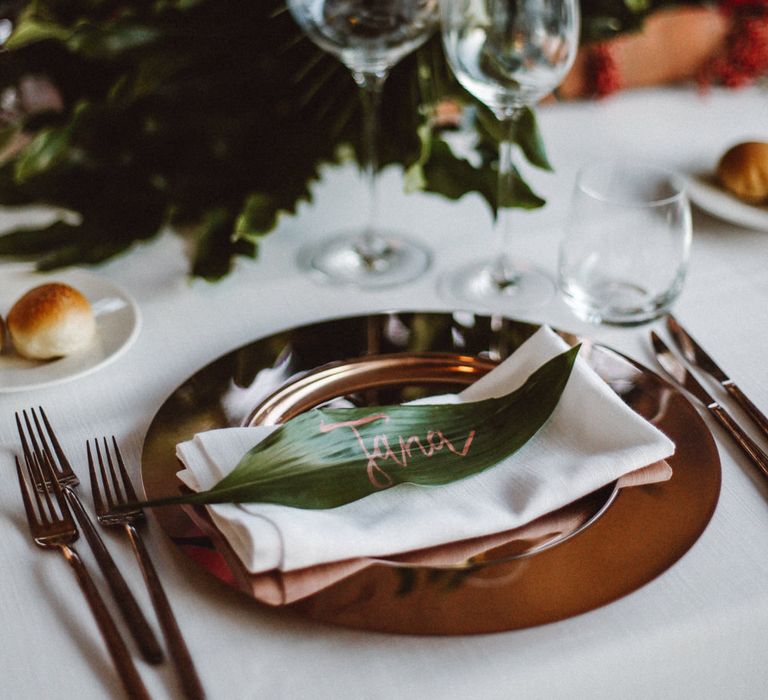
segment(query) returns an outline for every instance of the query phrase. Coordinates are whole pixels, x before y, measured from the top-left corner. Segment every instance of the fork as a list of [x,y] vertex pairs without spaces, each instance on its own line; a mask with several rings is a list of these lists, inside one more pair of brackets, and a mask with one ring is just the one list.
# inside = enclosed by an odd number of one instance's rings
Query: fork
[[[97,438],[93,440],[96,460],[93,456],[90,442],[86,443],[90,479],[93,498],[98,520],[103,525],[123,528],[128,536],[140,567],[183,691],[184,697],[197,700],[204,698],[204,692],[193,662],[155,568],[136,526],[146,521],[143,509],[132,506],[138,499],[126,470],[116,438],[112,435],[112,451],[106,437],[102,438],[104,457]],[[98,460],[98,472],[95,464]]]
[[[74,489],[80,483],[62,449],[43,409],[38,407],[45,429],[41,424],[34,408],[30,410],[32,422],[26,410],[22,411],[26,432],[17,411],[15,418],[25,460],[31,462],[33,457],[41,464],[47,463],[56,477],[71,508],[117,603],[122,616],[137,643],[143,657],[150,663],[157,664],[163,660],[163,653],[155,635],[102,539]],[[39,490],[44,483],[34,478],[35,485]]]
[[[78,531],[61,486],[53,474],[51,462],[44,456],[42,462],[35,456],[30,458],[25,455],[25,465],[29,477],[25,477],[18,456],[15,457],[17,475],[25,512],[34,541],[40,547],[60,550],[75,572],[78,582],[96,621],[126,692],[130,698],[150,699],[148,693],[124,642],[101,596],[84,564],[73,545],[78,538]],[[29,487],[29,482],[43,485],[38,489]],[[34,497],[34,506],[30,495],[30,490]],[[43,464],[47,479],[43,475]],[[59,509],[54,507],[54,499]]]

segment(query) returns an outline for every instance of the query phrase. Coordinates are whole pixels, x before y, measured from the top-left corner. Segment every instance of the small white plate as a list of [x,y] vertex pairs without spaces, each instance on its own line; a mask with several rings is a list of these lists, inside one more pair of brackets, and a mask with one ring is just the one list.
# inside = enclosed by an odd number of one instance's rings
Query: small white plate
[[29,265],[0,265],[0,312],[4,319],[15,301],[31,288],[49,282],[63,282],[79,290],[91,302],[96,322],[96,337],[88,348],[63,358],[47,361],[32,361],[21,357],[10,348],[0,353],[0,393],[28,390],[65,382],[90,373],[104,366],[124,353],[137,337],[140,327],[140,312],[134,300],[125,292],[106,279],[75,268],[43,274],[35,272]]
[[680,175],[680,179],[687,190],[690,201],[706,212],[720,219],[748,228],[764,231],[768,231],[768,207],[748,204],[740,200],[719,186],[711,175],[689,173]]

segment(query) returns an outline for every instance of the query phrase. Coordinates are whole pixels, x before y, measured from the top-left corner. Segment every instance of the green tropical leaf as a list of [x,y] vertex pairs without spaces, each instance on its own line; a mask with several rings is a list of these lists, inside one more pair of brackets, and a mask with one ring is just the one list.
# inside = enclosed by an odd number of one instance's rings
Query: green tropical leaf
[[54,23],[38,20],[33,18],[29,18],[20,22],[6,42],[6,48],[11,50],[20,48],[26,45],[47,40],[52,40],[64,42],[70,37],[71,33],[68,29]]
[[63,26],[34,15],[30,13],[20,21],[6,43],[7,48],[16,49],[43,41],[53,41],[61,43],[74,53],[81,53],[91,58],[109,59],[126,51],[142,47],[156,40],[162,34],[158,28],[139,24],[128,21],[95,22],[84,18],[79,20],[71,27]]
[[420,167],[424,190],[442,195],[451,199],[458,199],[470,191],[476,191],[489,202],[495,202],[497,186],[497,177],[495,172],[489,169],[479,169],[474,167],[466,160],[455,155],[448,144],[440,138],[432,139],[428,157]]
[[256,258],[257,248],[255,242],[244,237],[236,238],[234,234],[234,223],[228,210],[220,208],[208,213],[199,227],[195,231],[196,244],[195,255],[193,263],[193,273],[210,281],[215,281],[227,274],[230,270],[233,256],[237,254]]
[[62,160],[67,157],[70,144],[71,130],[67,127],[62,128],[51,128],[42,130],[27,147],[15,164],[15,175],[17,182],[23,183],[36,175],[46,171]]
[[17,183],[22,184],[39,175],[52,170],[59,164],[67,160],[78,159],[82,155],[77,153],[74,143],[74,136],[80,128],[92,107],[84,101],[75,106],[70,121],[63,126],[42,129],[21,153],[16,160],[14,173]]
[[[519,146],[525,157],[530,163],[542,169],[551,171],[552,167],[548,159],[534,110],[528,107],[521,110],[517,119],[511,126],[511,132],[507,135],[511,141]],[[481,134],[489,136],[495,151],[498,149],[498,144],[502,139],[504,125],[486,108],[481,107],[477,113],[478,126]]]
[[110,59],[130,50],[139,49],[156,40],[162,34],[158,28],[127,22],[115,22],[105,25],[84,20],[77,23],[66,43],[67,47],[74,52],[93,58]]
[[525,107],[515,124],[513,139],[520,147],[529,162],[536,166],[545,170],[552,171],[552,167],[547,157],[542,137],[538,127],[537,119],[533,110]]
[[249,196],[242,210],[236,220],[233,234],[234,240],[245,239],[257,244],[265,233],[275,226],[279,213],[279,209],[272,197],[264,193],[254,193]]
[[0,255],[6,255],[25,256],[39,254],[54,249],[71,241],[74,237],[75,227],[60,220],[58,220],[49,225],[37,228],[21,227],[11,230],[0,237]]
[[557,404],[569,378],[578,350],[577,346],[551,359],[534,372],[519,389],[502,397],[461,404],[405,405],[343,409],[316,409],[296,417],[277,429],[247,453],[233,471],[210,490],[184,496],[146,502],[144,507],[178,503],[268,502],[308,509],[334,508],[400,483],[410,483],[426,486],[442,485],[470,476],[496,464],[525,445],[546,422]]
[[[409,178],[422,178],[421,186],[426,191],[433,192],[451,199],[458,199],[468,192],[476,191],[487,200],[495,215],[497,209],[498,187],[496,170],[475,168],[469,162],[454,155],[449,146],[443,140],[437,139],[432,142],[429,158],[422,165],[413,167],[408,174]],[[527,209],[534,209],[543,206],[547,201],[535,193],[523,178],[517,168],[513,167],[508,197],[500,206]]]
[[652,4],[652,0],[624,0],[627,7],[631,12],[638,14],[646,12],[651,8]]
[[526,209],[535,209],[543,206],[546,202],[543,198],[536,194],[522,177],[517,169],[513,165],[511,176],[511,186],[508,194],[508,198],[499,203],[503,207],[514,207]]

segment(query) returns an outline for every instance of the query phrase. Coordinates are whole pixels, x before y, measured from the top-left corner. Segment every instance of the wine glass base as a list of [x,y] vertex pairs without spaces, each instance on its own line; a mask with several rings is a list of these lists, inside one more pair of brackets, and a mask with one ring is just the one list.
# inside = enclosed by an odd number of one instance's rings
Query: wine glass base
[[386,233],[378,233],[370,244],[366,243],[359,233],[345,233],[305,248],[300,255],[300,263],[324,282],[371,289],[391,287],[406,283],[417,278],[429,268],[431,260],[429,252],[419,244],[411,240]]
[[475,307],[507,315],[523,313],[543,306],[551,300],[555,291],[554,281],[547,272],[530,264],[522,263],[515,265],[516,278],[503,283],[496,280],[493,274],[493,260],[482,260],[458,268],[443,275],[439,281],[438,290],[441,296],[452,303]]

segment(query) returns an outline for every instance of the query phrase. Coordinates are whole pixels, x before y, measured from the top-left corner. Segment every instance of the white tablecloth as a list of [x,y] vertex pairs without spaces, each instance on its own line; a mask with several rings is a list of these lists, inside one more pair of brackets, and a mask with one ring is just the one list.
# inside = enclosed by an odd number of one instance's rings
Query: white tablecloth
[[[453,638],[395,636],[333,628],[253,604],[186,561],[152,522],[148,541],[210,698],[628,698],[768,698],[768,488],[734,446],[710,420],[720,448],[723,472],[722,496],[710,526],[683,559],[649,585],[611,605],[562,622],[516,632]],[[417,282],[392,290],[363,293],[315,283],[299,270],[294,259],[299,246],[312,238],[357,224],[363,218],[365,198],[351,169],[326,172],[311,206],[302,205],[298,217],[282,219],[279,229],[264,242],[259,262],[242,261],[232,275],[217,285],[187,278],[181,243],[169,234],[95,270],[124,287],[139,301],[144,321],[141,335],[128,353],[104,370],[70,383],[20,394],[0,394],[0,463],[6,475],[0,488],[0,696],[7,698],[75,698],[83,700],[120,696],[119,684],[64,558],[34,549],[23,518],[11,460],[16,442],[13,410],[41,403],[53,413],[66,450],[79,454],[86,436],[116,433],[122,440],[129,467],[136,477],[142,442],[153,415],[171,391],[199,367],[228,350],[279,329],[334,316],[395,308],[448,309],[435,292],[436,274],[491,247],[489,211],[477,196],[452,204],[436,196],[403,194],[398,171],[385,173],[382,196],[385,224],[412,232],[434,249],[434,267]],[[527,173],[549,202],[543,210],[519,214],[516,244],[524,255],[553,271],[574,174],[583,163],[607,156],[648,160],[679,170],[711,168],[727,145],[754,137],[768,138],[768,94],[757,90],[700,95],[686,87],[621,93],[603,102],[553,104],[540,108],[541,127],[556,173]],[[768,233],[744,230],[695,211],[691,270],[675,313],[764,410],[768,410]],[[623,329],[591,326],[576,320],[560,300],[528,317],[591,336],[653,367],[647,328]],[[141,674],[155,697],[172,697],[173,677],[168,664],[159,672],[139,662]],[[149,612],[149,604],[126,543],[109,535],[115,555]]]

